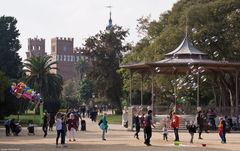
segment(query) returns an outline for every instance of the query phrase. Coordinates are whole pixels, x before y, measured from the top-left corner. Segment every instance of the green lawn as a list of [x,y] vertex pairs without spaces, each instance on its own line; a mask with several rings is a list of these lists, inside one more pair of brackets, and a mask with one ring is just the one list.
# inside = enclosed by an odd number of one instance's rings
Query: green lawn
[[[108,116],[107,114],[107,120],[109,124],[121,124],[122,122],[122,116],[120,115],[109,114]],[[102,116],[103,115],[98,115],[98,119],[97,117],[98,121],[100,121],[100,120]]]
[[[38,124],[36,125],[40,126],[42,122],[42,120],[41,120],[39,115],[29,114],[25,114],[23,115],[19,115],[19,120],[21,125],[27,125],[29,120],[32,120],[34,124]],[[108,115],[107,116],[107,120],[109,124],[121,124],[122,122],[122,116],[120,115],[116,115],[110,114]],[[6,119],[10,119],[15,118],[17,122],[18,118],[18,115],[11,115],[7,117],[5,117],[5,121]],[[101,119],[102,115],[98,115],[97,121],[99,121]]]
[[[42,120],[40,119],[40,115],[30,114],[25,114],[23,115],[19,115],[19,121],[21,125],[27,125],[29,120],[32,120],[34,124],[41,125]],[[5,117],[5,121],[7,119],[11,119],[15,118],[16,121],[18,121],[18,115],[11,115],[7,117]]]

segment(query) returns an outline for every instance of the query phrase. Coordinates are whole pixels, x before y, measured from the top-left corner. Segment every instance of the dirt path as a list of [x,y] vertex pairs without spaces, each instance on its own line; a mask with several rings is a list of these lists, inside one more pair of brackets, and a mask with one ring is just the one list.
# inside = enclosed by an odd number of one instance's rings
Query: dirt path
[[[78,130],[77,138],[77,142],[69,142],[66,137],[67,148],[56,148],[55,142],[56,132],[49,132],[47,138],[43,138],[43,134],[40,127],[37,128],[35,136],[28,136],[26,128],[24,128],[20,135],[16,137],[15,136],[5,137],[4,134],[4,129],[0,128],[0,151],[8,150],[33,151],[54,151],[58,150],[79,151],[77,150],[84,151],[141,151],[145,150],[152,151],[212,151],[240,151],[240,133],[235,133],[227,134],[227,144],[221,144],[219,137],[217,133],[205,133],[202,135],[204,139],[202,140],[198,140],[196,135],[195,137],[194,144],[189,144],[190,135],[187,133],[180,133],[180,137],[182,145],[178,146],[174,146],[172,142],[174,135],[170,133],[168,142],[162,141],[162,134],[159,132],[154,132],[151,141],[152,146],[147,147],[143,143],[143,134],[141,130],[140,135],[140,141],[133,137],[134,133],[126,130],[120,125],[109,125],[110,128],[107,134],[107,141],[101,141],[101,132],[97,124],[98,123],[93,123],[87,119],[87,131],[83,132]],[[206,143],[208,147],[202,147],[202,143]]]

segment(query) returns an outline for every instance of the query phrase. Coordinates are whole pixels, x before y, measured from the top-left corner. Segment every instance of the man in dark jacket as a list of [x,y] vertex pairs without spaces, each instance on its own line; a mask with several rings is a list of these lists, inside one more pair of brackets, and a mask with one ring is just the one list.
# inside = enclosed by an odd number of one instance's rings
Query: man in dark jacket
[[202,111],[199,111],[197,117],[197,124],[199,129],[198,133],[199,131],[199,135],[198,139],[202,139],[201,135],[203,130],[204,124],[204,120]]
[[9,119],[5,121],[4,124],[6,132],[6,136],[9,136],[10,134],[10,126],[11,120]]
[[44,133],[44,137],[43,135],[44,139],[47,135],[48,128],[49,122],[49,112],[48,114],[47,110],[45,110],[43,118],[43,122],[42,129]]
[[152,110],[149,110],[147,115],[146,116],[146,125],[144,129],[144,130],[146,133],[145,141],[144,144],[148,145],[146,146],[151,146],[150,141],[152,134],[152,127],[150,126],[156,127],[153,125],[152,116]]
[[136,114],[134,118],[134,123],[136,130],[136,134],[135,132],[134,137],[137,137],[135,138],[139,139],[139,135],[138,134],[140,131],[140,119],[138,114]]
[[222,117],[220,120],[220,121],[222,124],[222,134],[221,139],[222,137],[222,143],[226,143],[226,122],[224,118]]

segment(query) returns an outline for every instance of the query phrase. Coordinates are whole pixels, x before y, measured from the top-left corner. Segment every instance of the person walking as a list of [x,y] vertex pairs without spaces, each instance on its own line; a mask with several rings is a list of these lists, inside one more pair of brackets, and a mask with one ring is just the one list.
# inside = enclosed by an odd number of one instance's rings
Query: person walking
[[5,128],[6,136],[10,136],[10,126],[11,120],[9,119],[5,121],[4,124]]
[[49,116],[49,131],[53,131],[53,126],[55,122],[55,118],[53,113],[50,113]]
[[165,123],[164,126],[162,130],[163,132],[163,140],[169,141],[168,140],[168,129]]
[[134,126],[135,124],[136,131],[134,135],[134,138],[135,136],[138,140],[139,139],[139,135],[138,134],[140,131],[140,119],[138,114],[136,114],[134,118]]
[[76,142],[76,132],[78,128],[76,119],[74,114],[72,112],[70,115],[70,120],[69,118],[67,122],[68,126],[69,136],[69,141],[73,141],[71,140],[72,138],[74,142],[75,140]]
[[180,122],[179,118],[176,114],[175,111],[173,111],[171,116],[170,125],[174,130],[175,137],[175,141],[179,141],[179,136],[178,131]]
[[188,123],[187,125],[188,126],[186,126],[188,130],[190,135],[191,135],[190,143],[193,144],[194,133],[196,133],[196,130],[197,128],[193,122],[194,121],[190,121],[189,125]]
[[146,125],[144,129],[145,133],[146,133],[144,145],[145,143],[147,146],[151,146],[150,141],[152,134],[152,127],[150,126],[156,127],[153,125],[152,116],[152,110],[149,110],[147,115],[146,116]]
[[56,118],[56,128],[57,132],[56,143],[56,148],[59,148],[58,143],[58,141],[61,135],[61,143],[62,147],[66,147],[65,144],[65,137],[63,133],[64,129],[63,131],[63,124],[62,126],[63,120],[62,119],[62,115],[59,111],[59,113],[57,113]]
[[201,135],[203,130],[204,124],[204,119],[202,111],[199,111],[197,115],[197,123],[199,130],[198,131],[199,135],[198,139],[202,139]]
[[221,139],[221,143],[226,144],[226,123],[223,117],[220,117],[219,121],[218,128],[219,135]]
[[65,140],[67,132],[67,119],[66,114],[62,114],[61,117],[62,121],[62,125],[61,138],[62,142],[61,140],[62,143],[60,143],[64,146],[62,147],[67,147],[65,144]]
[[49,122],[49,112],[48,114],[47,110],[45,110],[43,118],[43,122],[42,129],[44,133],[44,137],[43,135],[44,139],[47,135]]
[[105,133],[107,133],[108,126],[106,116],[108,114],[104,113],[99,124],[100,128],[101,130],[102,128],[102,140],[105,141],[106,141]]

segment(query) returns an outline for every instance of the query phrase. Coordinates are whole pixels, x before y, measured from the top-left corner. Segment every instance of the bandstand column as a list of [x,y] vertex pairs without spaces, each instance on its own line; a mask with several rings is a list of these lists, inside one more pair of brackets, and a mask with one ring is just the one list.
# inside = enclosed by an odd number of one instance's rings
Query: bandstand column
[[239,107],[238,109],[239,104],[239,100],[238,89],[238,78],[239,72],[237,69],[235,77],[236,85],[236,114],[238,118],[239,112]]
[[141,73],[141,107],[143,104],[143,77],[144,77],[143,73]]
[[129,95],[129,105],[132,106],[132,79],[133,73],[131,69],[130,71],[130,88],[129,92],[130,90]]

